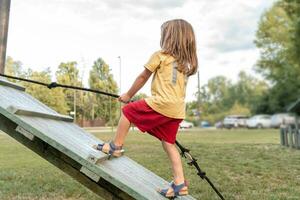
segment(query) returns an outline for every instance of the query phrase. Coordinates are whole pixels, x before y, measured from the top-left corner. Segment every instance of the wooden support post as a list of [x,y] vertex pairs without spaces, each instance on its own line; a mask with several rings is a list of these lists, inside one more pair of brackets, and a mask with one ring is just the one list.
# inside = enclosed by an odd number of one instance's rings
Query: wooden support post
[[284,128],[280,128],[280,143],[283,147],[285,144],[285,129]]
[[295,148],[297,148],[297,139],[296,141],[297,134],[295,133],[297,133],[295,128],[293,129],[292,130],[292,139],[293,143],[292,147]]
[[300,132],[299,128],[300,128],[298,123],[299,121],[298,115],[296,113],[295,118],[295,141],[296,149],[300,149]]
[[287,128],[285,128],[284,134],[284,138],[285,144],[284,145],[288,147],[289,146],[288,133]]
[[298,129],[296,129],[297,141],[297,149],[300,149],[300,130]]
[[7,44],[8,26],[9,22],[9,16],[10,6],[11,0],[0,0],[0,73],[2,73],[3,74],[5,70],[6,50]]
[[293,133],[292,128],[290,125],[288,128],[288,139],[289,147],[292,148],[293,146]]

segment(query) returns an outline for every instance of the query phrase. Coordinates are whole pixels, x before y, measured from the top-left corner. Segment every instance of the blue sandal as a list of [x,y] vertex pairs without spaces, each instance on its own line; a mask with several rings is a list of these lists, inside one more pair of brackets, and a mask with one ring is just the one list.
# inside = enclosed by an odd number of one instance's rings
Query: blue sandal
[[185,182],[181,184],[177,185],[175,185],[172,181],[169,188],[165,189],[158,190],[158,192],[162,195],[167,198],[174,198],[178,196],[181,196],[188,195],[188,188]]
[[124,150],[122,146],[116,146],[112,141],[108,143],[106,143],[95,145],[92,147],[95,149],[109,155],[109,156],[118,157],[122,156],[124,154]]

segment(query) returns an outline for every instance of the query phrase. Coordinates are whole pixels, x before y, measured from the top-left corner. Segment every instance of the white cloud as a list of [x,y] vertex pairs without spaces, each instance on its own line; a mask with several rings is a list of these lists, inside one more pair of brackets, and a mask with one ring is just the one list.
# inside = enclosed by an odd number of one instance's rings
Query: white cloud
[[[31,0],[22,1],[18,0],[12,2],[8,42],[8,55],[23,62],[25,66],[38,70],[48,67],[55,71],[59,63],[74,60],[78,62],[87,79],[88,71],[94,60],[101,56],[110,66],[117,80],[119,80],[119,69],[118,56],[122,56],[122,92],[129,88],[138,73],[142,70],[144,64],[152,53],[159,49],[160,31],[160,25],[166,20],[174,18],[184,18],[192,24],[196,33],[200,66],[200,77],[202,86],[211,76],[224,75],[234,80],[241,69],[253,73],[251,69],[258,57],[258,53],[253,44],[258,21],[264,9],[268,8],[275,0],[254,0],[250,1],[240,0],[227,1],[221,0],[210,1],[206,0],[201,1],[193,0],[124,0],[120,1],[114,0],[105,0],[101,1],[93,0],[51,0],[47,1]],[[193,99],[193,94],[196,90],[197,77],[193,76],[190,80],[187,95],[189,100]],[[143,91],[149,94],[149,82]]]

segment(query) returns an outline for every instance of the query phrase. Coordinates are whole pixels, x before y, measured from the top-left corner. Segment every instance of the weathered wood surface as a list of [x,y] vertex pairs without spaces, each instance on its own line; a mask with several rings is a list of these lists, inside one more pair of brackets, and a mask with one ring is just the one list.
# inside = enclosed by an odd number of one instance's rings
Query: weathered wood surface
[[[73,177],[98,194],[106,199],[147,199],[156,200],[165,199],[155,191],[158,188],[165,187],[169,184],[164,180],[127,157],[126,156],[116,159],[107,160],[107,155],[93,149],[92,145],[103,142],[87,132],[75,124],[57,119],[51,119],[42,116],[21,114],[17,112],[13,113],[10,112],[12,107],[37,113],[43,113],[50,116],[60,116],[60,114],[49,108],[24,92],[13,87],[0,85],[0,116],[4,119],[0,121],[0,129],[6,132],[17,140],[43,157],[53,164]],[[41,149],[43,144],[47,149],[51,149],[51,156],[44,155],[45,149]],[[181,199],[195,199],[190,196],[178,198]],[[12,128],[7,128],[5,124],[11,124]],[[71,172],[69,168],[76,169]],[[39,146],[36,149],[35,145]]]

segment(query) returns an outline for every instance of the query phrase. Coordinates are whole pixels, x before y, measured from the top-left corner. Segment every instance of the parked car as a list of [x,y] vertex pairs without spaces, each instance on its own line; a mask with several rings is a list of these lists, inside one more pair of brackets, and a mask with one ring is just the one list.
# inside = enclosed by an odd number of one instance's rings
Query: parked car
[[262,114],[260,115],[256,115],[252,117],[246,121],[248,129],[249,128],[270,128],[271,126],[271,116],[269,115]]
[[194,127],[193,123],[185,121],[184,119],[180,124],[179,126],[181,128],[179,129],[192,128]]
[[271,127],[274,128],[279,128],[280,126],[280,125],[284,124],[286,125],[295,124],[296,120],[294,115],[290,113],[277,113],[279,114],[274,114],[271,118]]
[[206,121],[201,121],[201,127],[204,128],[211,127],[210,123]]
[[229,115],[224,118],[223,123],[224,128],[228,128],[229,129],[233,128],[246,127],[246,120],[249,118],[245,115]]
[[218,129],[220,129],[224,128],[223,122],[221,121],[219,121],[215,123],[215,127]]

